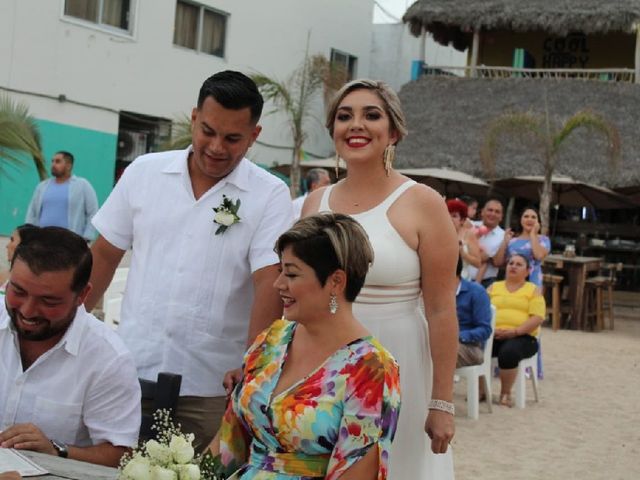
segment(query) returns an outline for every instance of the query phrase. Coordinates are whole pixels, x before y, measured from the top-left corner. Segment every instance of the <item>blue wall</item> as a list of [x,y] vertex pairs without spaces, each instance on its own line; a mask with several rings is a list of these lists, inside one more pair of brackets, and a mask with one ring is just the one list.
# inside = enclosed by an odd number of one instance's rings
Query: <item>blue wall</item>
[[[101,205],[113,188],[117,142],[117,135],[38,119],[37,123],[41,134],[43,152],[46,160],[47,171],[49,171],[51,158],[58,150],[66,150],[72,153],[75,158],[73,173],[78,176],[86,178],[94,187]],[[36,169],[30,157],[24,156],[24,163],[19,166],[0,159],[2,166],[0,173],[0,235],[8,235],[17,226],[23,223],[32,193],[39,180]]]

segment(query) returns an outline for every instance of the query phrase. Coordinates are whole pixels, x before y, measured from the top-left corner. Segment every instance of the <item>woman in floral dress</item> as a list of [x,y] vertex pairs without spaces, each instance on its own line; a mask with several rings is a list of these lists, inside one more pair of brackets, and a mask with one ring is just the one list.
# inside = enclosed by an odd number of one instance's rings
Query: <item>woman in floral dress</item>
[[400,404],[399,374],[396,362],[380,344],[352,315],[352,303],[362,286],[373,257],[372,249],[361,226],[348,216],[337,214],[320,214],[300,220],[278,240],[276,248],[281,258],[282,272],[275,284],[284,302],[284,317],[258,336],[245,355],[242,381],[235,387],[219,433],[210,446],[214,454],[220,453],[228,472],[239,469],[234,478],[247,479],[387,479],[389,448],[395,432]]

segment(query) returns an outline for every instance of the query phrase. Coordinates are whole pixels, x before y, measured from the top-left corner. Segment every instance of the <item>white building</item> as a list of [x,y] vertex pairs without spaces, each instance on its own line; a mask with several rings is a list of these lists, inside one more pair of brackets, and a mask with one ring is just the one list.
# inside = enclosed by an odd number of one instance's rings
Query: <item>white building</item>
[[[302,63],[308,43],[309,54],[321,53],[346,66],[354,77],[370,75],[374,0],[202,0],[198,2],[173,0],[1,0],[0,8],[0,93],[27,103],[31,114],[38,119],[45,154],[48,159],[58,150],[70,150],[76,157],[75,173],[89,179],[96,189],[101,203],[113,187],[115,171],[139,154],[151,150],[168,134],[170,121],[180,115],[189,114],[195,104],[199,88],[204,79],[219,70],[234,69],[249,73],[258,72],[284,80]],[[38,180],[35,171],[22,169],[0,176],[0,234],[5,234],[22,222],[33,189]],[[287,163],[291,156],[290,150],[274,147],[290,147],[292,143],[285,119],[279,115],[263,116],[261,142],[249,152],[252,159],[264,164]],[[322,121],[322,107],[317,112],[318,123],[303,148],[318,157],[332,154],[332,145]]]

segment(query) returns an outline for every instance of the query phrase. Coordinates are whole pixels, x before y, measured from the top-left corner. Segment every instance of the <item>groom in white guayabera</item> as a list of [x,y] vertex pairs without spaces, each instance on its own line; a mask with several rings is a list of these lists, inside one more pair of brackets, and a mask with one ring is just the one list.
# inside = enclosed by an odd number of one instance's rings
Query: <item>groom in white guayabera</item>
[[278,275],[278,258],[272,249],[278,236],[289,228],[293,220],[292,204],[287,187],[283,182],[244,157],[262,130],[258,124],[264,101],[253,81],[239,72],[223,71],[208,78],[201,87],[196,107],[192,111],[192,145],[184,150],[142,155],[128,167],[93,222],[100,235],[93,246],[94,265],[91,280],[95,288],[86,303],[91,309],[105,290],[126,250],[132,248],[131,265],[123,300],[119,332],[133,353],[140,378],[155,380],[158,373],[164,371],[182,374],[182,383],[176,418],[184,431],[195,433],[197,450],[208,444],[218,428],[225,406],[224,373],[240,365],[246,345],[272,321],[282,315],[282,304],[273,284]]

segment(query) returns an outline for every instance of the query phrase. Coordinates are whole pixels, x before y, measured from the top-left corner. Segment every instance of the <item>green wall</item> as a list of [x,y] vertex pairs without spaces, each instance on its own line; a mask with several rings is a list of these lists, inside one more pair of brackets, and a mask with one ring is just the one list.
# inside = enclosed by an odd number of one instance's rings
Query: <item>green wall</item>
[[[43,150],[48,171],[52,157],[58,150],[66,150],[72,153],[75,158],[73,173],[78,176],[86,178],[95,188],[100,206],[113,188],[117,142],[117,135],[38,119],[37,123],[40,130]],[[30,157],[26,157],[22,166],[11,164],[2,159],[2,170],[0,170],[0,235],[8,235],[18,225],[24,223],[27,208],[34,189],[39,181],[35,167]]]

